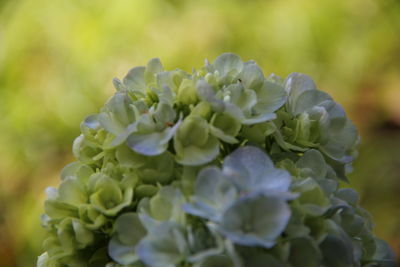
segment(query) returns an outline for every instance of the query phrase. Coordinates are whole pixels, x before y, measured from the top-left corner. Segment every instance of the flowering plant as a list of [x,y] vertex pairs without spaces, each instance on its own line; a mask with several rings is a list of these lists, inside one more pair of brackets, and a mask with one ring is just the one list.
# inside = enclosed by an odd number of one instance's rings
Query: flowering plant
[[321,266],[337,267],[350,266],[393,266],[392,254],[386,243],[373,235],[370,215],[358,205],[358,195],[354,190],[337,186],[340,180],[347,181],[346,176],[357,153],[356,148],[359,137],[356,129],[343,110],[329,95],[317,89],[313,81],[306,75],[294,73],[283,79],[274,75],[266,77],[254,61],[244,62],[234,54],[226,53],[191,74],[181,70],[165,71],[159,59],[151,59],[147,66],[132,68],[123,80],[113,79],[117,92],[107,102],[98,114],[90,115],[81,124],[81,135],[74,141],[73,152],[77,160],[64,168],[61,173],[61,183],[58,188],[49,188],[42,221],[49,234],[44,243],[45,251],[38,259],[38,266],[105,266],[194,267]]

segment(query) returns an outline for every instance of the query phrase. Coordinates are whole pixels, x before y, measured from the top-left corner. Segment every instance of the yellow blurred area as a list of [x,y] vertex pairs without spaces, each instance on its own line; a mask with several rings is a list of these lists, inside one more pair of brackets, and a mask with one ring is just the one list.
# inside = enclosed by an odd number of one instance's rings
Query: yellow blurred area
[[145,64],[151,57],[160,57],[167,69],[181,68],[187,71],[202,66],[205,58],[212,60],[221,53],[229,51],[239,54],[245,60],[254,59],[261,65],[265,72],[285,76],[292,72],[303,72],[313,77],[321,89],[327,91],[344,106],[360,130],[363,138],[359,158],[355,164],[350,185],[360,192],[362,204],[373,214],[378,236],[388,241],[399,255],[400,249],[400,99],[400,2],[396,0],[328,0],[322,1],[306,0],[300,1],[224,0],[113,0],[82,1],[76,0],[1,0],[0,6],[0,266],[33,266],[41,250],[44,233],[40,225],[46,186],[58,185],[60,169],[67,163],[73,161],[71,149],[73,139],[79,134],[79,124],[86,115],[97,111],[114,91],[111,81],[114,76],[121,77],[132,67]]

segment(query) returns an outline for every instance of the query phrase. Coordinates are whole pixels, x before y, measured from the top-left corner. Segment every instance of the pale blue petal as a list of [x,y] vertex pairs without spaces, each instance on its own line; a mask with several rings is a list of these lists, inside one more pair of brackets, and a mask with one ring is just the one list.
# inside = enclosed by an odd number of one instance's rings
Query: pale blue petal
[[140,260],[150,267],[174,267],[187,256],[188,252],[187,242],[182,228],[177,224],[169,222],[164,222],[152,230],[139,244],[136,249],[136,251],[140,258]]
[[164,131],[160,132],[155,132],[147,134],[136,133],[132,133],[127,139],[127,144],[131,149],[140,154],[149,156],[153,156],[162,154],[168,147],[168,143],[174,135],[180,124],[179,122],[172,127],[167,127]]
[[275,168],[273,163],[269,157],[260,149],[252,146],[245,146],[247,147],[242,147],[236,150],[225,158],[223,165],[223,173],[226,175],[238,186],[239,190],[247,192],[260,192],[277,191],[286,192],[290,185],[291,179],[290,175],[287,171]]
[[286,200],[277,196],[251,195],[237,201],[224,212],[221,223],[218,227],[218,230],[234,243],[247,246],[262,246],[266,248],[270,248],[275,244],[277,239],[286,227],[290,217],[291,212]]

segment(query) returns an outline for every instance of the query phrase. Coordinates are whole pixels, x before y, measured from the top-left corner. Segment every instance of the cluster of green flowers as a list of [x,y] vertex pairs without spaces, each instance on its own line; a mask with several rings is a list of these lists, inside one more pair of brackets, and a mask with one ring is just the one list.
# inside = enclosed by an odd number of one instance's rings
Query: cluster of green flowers
[[113,80],[117,91],[100,112],[86,118],[81,125],[81,134],[73,143],[73,152],[78,160],[62,169],[60,188],[49,188],[42,221],[49,234],[44,243],[45,251],[38,259],[38,267],[82,266],[179,267],[193,266],[197,267],[320,266],[336,267],[355,266],[395,266],[387,244],[373,236],[370,215],[359,206],[357,193],[351,189],[339,189],[339,180],[345,180],[355,156],[358,133],[340,105],[334,102],[330,96],[318,90],[312,80],[306,75],[295,73],[283,80],[274,75],[266,77],[254,61],[244,62],[236,55],[227,53],[190,75],[182,70],[164,71],[159,59],[151,59],[147,66],[132,68],[123,80]]

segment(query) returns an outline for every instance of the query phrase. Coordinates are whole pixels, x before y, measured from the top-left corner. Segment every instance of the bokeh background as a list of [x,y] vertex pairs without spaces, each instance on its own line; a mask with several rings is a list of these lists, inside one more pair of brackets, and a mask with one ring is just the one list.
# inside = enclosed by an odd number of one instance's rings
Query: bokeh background
[[202,66],[205,58],[212,60],[220,53],[230,51],[241,55],[244,60],[255,59],[263,68],[266,74],[273,72],[283,77],[295,71],[311,75],[322,90],[328,91],[347,111],[360,130],[362,137],[359,159],[355,163],[350,185],[360,192],[362,205],[372,213],[376,224],[376,234],[390,243],[394,250],[400,251],[400,2],[396,0],[330,0],[320,1],[302,0],[271,1],[251,0],[186,0],[103,0],[91,1],[69,0],[0,0],[0,266],[34,266],[36,258],[40,253],[44,233],[40,225],[40,215],[43,211],[44,188],[58,185],[60,169],[73,160],[71,150],[72,141],[79,133],[79,124],[86,115],[97,111],[114,91],[111,81],[114,76],[122,78],[129,68],[145,64],[151,57],[160,57],[167,69],[181,68],[187,71]]

